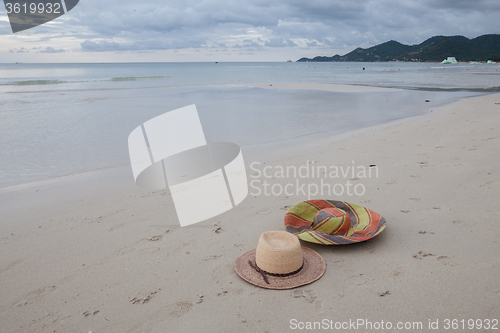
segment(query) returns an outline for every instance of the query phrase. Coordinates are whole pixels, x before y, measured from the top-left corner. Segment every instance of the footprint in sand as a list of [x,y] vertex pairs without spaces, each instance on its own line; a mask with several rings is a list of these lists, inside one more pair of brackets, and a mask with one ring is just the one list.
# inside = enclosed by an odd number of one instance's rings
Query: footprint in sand
[[113,231],[127,228],[128,226],[139,222],[140,221],[134,221],[130,222],[126,222],[118,224],[110,228],[109,231]]
[[263,209],[261,210],[260,210],[255,214],[260,215],[267,215],[271,213],[272,211],[269,209]]
[[461,265],[453,262],[452,262],[448,256],[439,256],[437,259],[438,261],[444,265],[455,267]]
[[494,137],[490,137],[483,139],[480,140],[482,141],[487,141],[497,139],[500,137],[498,136]]
[[294,290],[291,292],[291,296],[295,298],[302,298],[302,297],[309,303],[314,304],[314,306],[318,314],[324,314],[322,302],[321,300],[318,300],[317,292],[311,289],[297,289],[299,290]]
[[213,281],[217,284],[226,284],[229,282],[229,278],[231,278],[233,272],[233,268],[232,264],[224,264],[214,268],[211,275]]
[[314,303],[316,301],[317,297],[317,295],[315,291],[313,290],[304,290],[303,293],[303,297],[310,303]]
[[291,296],[295,298],[299,298],[304,297],[309,303],[313,303],[316,300],[317,296],[317,295],[314,290],[294,290],[291,292]]
[[136,251],[137,247],[133,246],[129,246],[121,248],[114,252],[115,255],[122,256],[132,252]]
[[133,304],[145,304],[149,302],[161,289],[156,290],[158,291],[151,292],[145,296],[143,297],[140,296],[130,299],[130,302]]
[[349,277],[349,280],[352,285],[359,286],[369,286],[373,280],[366,275],[364,274],[358,274]]
[[222,255],[212,255],[208,256],[202,259],[202,261],[214,260],[215,259],[222,257]]
[[56,286],[48,286],[46,287],[40,288],[27,294],[23,298],[23,300],[18,301],[13,304],[13,307],[18,307],[23,306],[34,303],[40,300],[51,293],[56,290]]
[[183,316],[191,310],[193,306],[193,303],[188,301],[182,301],[168,306],[167,308],[167,312],[170,317],[181,317]]
[[403,266],[399,266],[399,265],[392,270],[391,274],[393,279],[398,279],[402,277],[405,274],[406,270]]
[[84,312],[83,311],[83,316],[86,317],[93,316],[99,313],[101,311],[99,310],[88,310]]
[[[453,264],[448,256],[442,256],[444,255],[440,256],[437,256],[436,260],[444,265],[456,266],[456,264]],[[419,251],[418,254],[412,256],[416,259],[422,259],[426,257],[436,257],[436,255],[430,253],[426,253],[422,251]]]
[[142,254],[153,254],[157,255],[161,253],[161,249],[158,247],[150,247],[148,248],[144,248],[137,250]]
[[480,215],[483,220],[490,221],[495,221],[497,218],[498,212],[496,211],[487,210],[489,211],[484,211],[480,213]]
[[153,236],[147,239],[149,241],[158,241],[162,240],[163,236],[164,235],[155,235],[157,236]]
[[430,253],[426,253],[422,251],[419,251],[417,254],[413,255],[413,258],[417,259],[421,259],[425,257],[434,256],[435,256],[434,254]]
[[0,269],[0,274],[4,273],[13,268],[21,264],[26,260],[22,259],[18,259],[20,260],[16,260],[10,263],[4,268]]
[[380,292],[377,294],[381,297],[385,297],[383,296],[389,295],[391,294],[389,290],[385,290],[387,291]]
[[221,292],[217,293],[217,296],[225,296],[229,293],[228,292],[227,290],[222,290]]
[[154,195],[158,194],[157,191],[152,191],[154,192],[149,192],[140,194],[140,198],[147,198],[152,196],[156,196]]

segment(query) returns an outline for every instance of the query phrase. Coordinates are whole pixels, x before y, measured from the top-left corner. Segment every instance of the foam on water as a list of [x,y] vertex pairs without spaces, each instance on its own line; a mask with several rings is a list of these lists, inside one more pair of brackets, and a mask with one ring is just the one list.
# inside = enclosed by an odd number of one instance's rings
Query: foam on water
[[117,82],[128,81],[151,80],[158,80],[167,79],[171,76],[152,76],[150,77],[120,77],[97,79],[79,79],[57,80],[26,80],[8,81],[1,84],[0,85],[5,86],[18,86],[41,85],[49,85],[56,84],[73,83],[96,82],[104,82],[108,81]]

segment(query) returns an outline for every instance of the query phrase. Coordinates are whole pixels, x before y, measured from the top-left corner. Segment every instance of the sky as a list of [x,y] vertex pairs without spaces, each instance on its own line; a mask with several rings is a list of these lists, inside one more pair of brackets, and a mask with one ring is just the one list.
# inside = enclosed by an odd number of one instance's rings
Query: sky
[[418,44],[430,37],[437,35],[461,35],[472,38],[485,34],[500,33],[500,0],[494,0],[329,0],[257,0],[253,1],[211,0],[156,1],[152,0],[80,0],[79,4],[68,13],[41,26],[13,34],[8,19],[5,7],[0,5],[0,63],[19,62],[144,62],[155,61],[166,62],[189,61],[197,62],[228,61],[278,61],[295,60],[304,57],[343,55],[358,47],[368,47],[391,40],[395,40],[405,44]]

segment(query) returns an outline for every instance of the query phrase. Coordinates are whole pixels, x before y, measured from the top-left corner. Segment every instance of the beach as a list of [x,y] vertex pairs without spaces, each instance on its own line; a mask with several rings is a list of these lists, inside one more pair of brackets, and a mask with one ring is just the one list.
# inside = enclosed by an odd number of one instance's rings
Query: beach
[[[421,101],[431,112],[309,141],[245,159],[251,192],[242,203],[228,212],[192,226],[180,228],[169,191],[148,191],[135,186],[129,165],[107,168],[30,183],[1,188],[0,261],[1,294],[0,303],[0,332],[281,332],[298,331],[316,323],[349,324],[345,332],[374,331],[365,325],[387,325],[375,331],[395,331],[396,323],[411,323],[407,332],[444,331],[448,320],[456,320],[461,327],[455,331],[482,331],[486,321],[500,320],[500,258],[500,227],[497,206],[500,195],[500,135],[500,93],[467,98],[434,108],[431,102]],[[342,246],[323,246],[301,242],[323,256],[327,266],[324,276],[312,284],[291,290],[265,290],[245,282],[234,271],[233,262],[242,253],[256,247],[260,235],[267,230],[284,230],[283,219],[287,209],[309,197],[340,200],[362,205],[381,214],[387,220],[387,228],[378,236],[364,243]],[[310,170],[315,166],[335,167],[347,171],[338,178],[307,175],[301,178],[279,175],[280,166],[293,166]],[[344,190],[341,195],[302,192],[299,185],[322,185],[321,180]],[[283,85],[275,89],[320,89],[316,86]],[[467,329],[468,319],[481,320],[483,328]],[[277,193],[290,182],[293,194]],[[270,184],[270,195],[265,195],[264,180]],[[353,167],[356,171],[373,170],[372,174],[351,173]],[[429,328],[437,322],[439,330]]]

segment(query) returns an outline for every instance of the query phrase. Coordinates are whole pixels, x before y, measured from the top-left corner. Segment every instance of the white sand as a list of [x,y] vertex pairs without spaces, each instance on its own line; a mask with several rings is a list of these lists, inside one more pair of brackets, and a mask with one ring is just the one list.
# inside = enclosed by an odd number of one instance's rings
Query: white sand
[[[345,135],[302,147],[283,151],[266,161],[266,165],[302,166],[311,160],[314,165],[359,166],[378,165],[379,178],[350,180],[366,187],[365,196],[328,197],[361,204],[382,214],[387,219],[387,229],[373,240],[360,244],[338,247],[303,244],[317,250],[327,261],[327,271],[319,281],[292,291],[264,290],[249,284],[238,277],[232,267],[234,259],[243,252],[256,246],[260,233],[269,230],[283,230],[284,207],[303,201],[303,196],[250,196],[237,208],[210,220],[185,228],[179,227],[170,197],[161,191],[148,191],[135,187],[129,168],[66,177],[53,181],[1,190],[0,257],[0,332],[285,332],[290,330],[290,321],[344,321],[366,319],[375,322],[423,322],[423,332],[429,331],[427,321],[438,321],[442,332],[445,319],[500,319],[500,230],[498,206],[500,195],[500,137],[498,133],[500,116],[500,94],[460,101],[427,115]],[[272,184],[286,184],[292,179],[271,179]],[[371,331],[360,327],[352,332]]]

